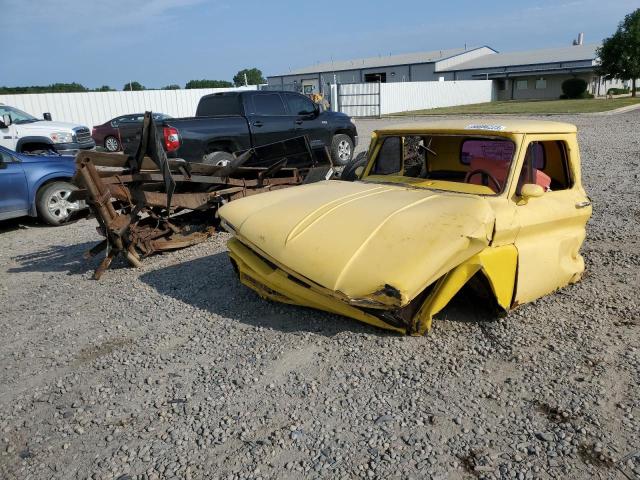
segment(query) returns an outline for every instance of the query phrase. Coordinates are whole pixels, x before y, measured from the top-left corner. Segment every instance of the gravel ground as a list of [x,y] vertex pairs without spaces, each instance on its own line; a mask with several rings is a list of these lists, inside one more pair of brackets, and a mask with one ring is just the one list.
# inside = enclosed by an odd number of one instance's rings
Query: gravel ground
[[[637,291],[640,284],[640,132],[640,111],[612,117],[556,117],[579,125],[585,182],[596,207],[583,251],[588,266],[585,280],[496,320],[465,297],[453,302],[434,322],[432,333],[422,338],[400,337],[333,315],[263,301],[236,281],[225,252],[225,236],[187,250],[148,259],[138,271],[118,263],[99,283],[90,279],[98,260],[85,263],[80,255],[98,240],[93,219],[58,228],[45,228],[30,220],[0,223],[0,479],[314,478],[620,478],[640,478],[640,311]],[[361,138],[365,139],[373,127],[398,120],[359,121]]]

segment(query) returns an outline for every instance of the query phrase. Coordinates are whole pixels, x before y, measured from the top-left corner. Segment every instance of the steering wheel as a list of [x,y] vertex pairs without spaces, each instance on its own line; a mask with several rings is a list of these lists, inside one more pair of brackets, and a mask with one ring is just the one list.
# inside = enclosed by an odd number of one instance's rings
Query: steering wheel
[[486,180],[487,185],[489,183],[488,180],[491,180],[496,187],[496,192],[499,192],[501,189],[501,185],[491,173],[486,170],[482,169],[475,169],[475,170],[468,172],[465,178],[465,182],[468,183],[472,177],[478,174],[482,175],[483,185]]

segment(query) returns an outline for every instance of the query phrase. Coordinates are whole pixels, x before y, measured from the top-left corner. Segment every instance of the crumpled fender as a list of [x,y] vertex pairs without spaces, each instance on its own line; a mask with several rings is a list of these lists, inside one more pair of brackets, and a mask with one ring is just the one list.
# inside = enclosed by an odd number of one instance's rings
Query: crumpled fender
[[498,304],[507,311],[511,307],[515,289],[518,255],[515,245],[506,245],[499,247],[490,247],[483,250],[447,273],[439,279],[413,318],[413,328],[411,333],[415,335],[422,335],[430,330],[433,316],[440,312],[459,291],[478,271],[482,271],[489,283]]

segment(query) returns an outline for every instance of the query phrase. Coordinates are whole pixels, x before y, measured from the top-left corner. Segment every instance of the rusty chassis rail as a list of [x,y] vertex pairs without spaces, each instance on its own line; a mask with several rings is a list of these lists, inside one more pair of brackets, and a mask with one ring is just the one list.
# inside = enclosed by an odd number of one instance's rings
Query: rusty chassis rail
[[[317,178],[329,177],[332,171],[330,165],[310,169],[286,168],[289,158],[306,158],[311,165],[314,157],[305,136],[236,154],[228,165],[188,163],[180,159],[167,159],[150,112],[146,112],[140,143],[136,156],[89,151],[77,153],[74,183],[79,187],[72,199],[84,199],[99,223],[97,230],[105,239],[85,253],[86,260],[104,252],[104,257],[95,271],[94,278],[99,279],[118,255],[122,255],[132,267],[140,267],[142,259],[155,253],[184,248],[204,241],[216,233],[219,222],[216,209],[226,202],[267,191],[285,188],[303,183],[305,176]],[[244,167],[244,163],[275,152],[279,156],[267,167]]]

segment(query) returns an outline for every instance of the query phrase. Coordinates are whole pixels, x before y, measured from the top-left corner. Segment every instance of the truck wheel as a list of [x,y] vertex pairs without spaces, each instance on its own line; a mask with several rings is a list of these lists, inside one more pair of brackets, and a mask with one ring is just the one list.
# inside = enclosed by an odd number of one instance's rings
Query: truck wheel
[[39,217],[45,222],[50,225],[58,226],[68,220],[72,213],[81,208],[80,202],[69,202],[68,199],[72,191],[78,190],[76,186],[64,181],[56,181],[42,186],[36,196],[36,206]]
[[105,138],[104,143],[105,148],[110,152],[116,152],[120,150],[121,149],[119,140],[113,136],[109,136]]
[[352,159],[354,147],[353,141],[348,135],[342,134],[338,134],[333,137],[331,147],[331,156],[333,161],[336,166],[340,166],[345,165]]
[[356,169],[361,166],[365,167],[368,161],[367,155],[367,151],[360,153],[343,168],[340,179],[344,181],[353,181],[357,180]]
[[203,164],[219,166],[225,166],[229,164],[234,158],[232,154],[227,152],[221,151],[217,151],[210,153],[206,154],[202,159]]

